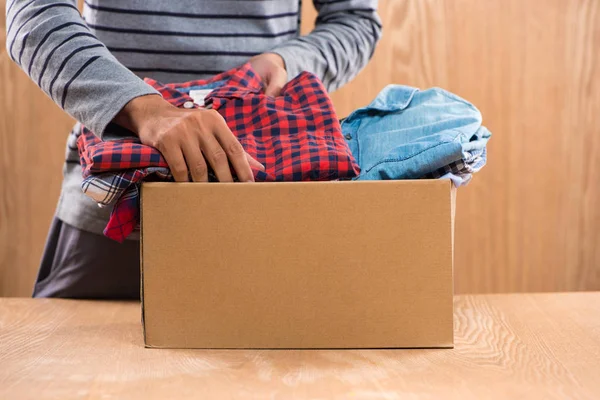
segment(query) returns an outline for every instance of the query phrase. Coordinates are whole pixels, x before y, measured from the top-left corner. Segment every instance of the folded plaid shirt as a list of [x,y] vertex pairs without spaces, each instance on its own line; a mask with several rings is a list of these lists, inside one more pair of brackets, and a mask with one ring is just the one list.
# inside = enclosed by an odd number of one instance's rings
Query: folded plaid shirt
[[[344,138],[330,98],[320,80],[309,72],[303,72],[283,87],[279,97],[271,97],[264,94],[262,81],[248,63],[243,66],[221,74],[207,80],[198,80],[180,84],[165,84],[149,79],[144,80],[159,91],[165,100],[178,107],[194,103],[189,94],[189,90],[218,85],[204,100],[204,106],[210,106],[221,114],[248,154],[265,166],[265,171],[254,170],[255,181],[297,181],[350,179],[358,175],[359,168]],[[83,171],[82,191],[102,206],[113,206],[110,220],[103,233],[108,237],[121,242],[137,227],[139,219],[139,186],[143,180],[173,180],[168,165],[157,149],[141,144],[137,138],[103,141],[83,126],[77,142]]]
[[472,178],[473,174],[479,171],[486,165],[487,159],[487,151],[485,147],[484,148],[473,151],[463,153],[463,158],[438,169],[423,176],[422,179],[440,179],[447,178],[451,180],[456,187],[468,184]]

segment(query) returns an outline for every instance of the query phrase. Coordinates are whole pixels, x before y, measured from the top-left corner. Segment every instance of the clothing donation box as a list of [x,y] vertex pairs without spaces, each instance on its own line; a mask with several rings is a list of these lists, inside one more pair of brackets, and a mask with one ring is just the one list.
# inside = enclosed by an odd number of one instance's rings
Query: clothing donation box
[[410,180],[406,181],[365,181],[247,183],[146,183],[142,185],[141,227],[142,308],[145,343],[147,347],[168,348],[395,348],[453,347],[453,267],[454,191],[450,180]]

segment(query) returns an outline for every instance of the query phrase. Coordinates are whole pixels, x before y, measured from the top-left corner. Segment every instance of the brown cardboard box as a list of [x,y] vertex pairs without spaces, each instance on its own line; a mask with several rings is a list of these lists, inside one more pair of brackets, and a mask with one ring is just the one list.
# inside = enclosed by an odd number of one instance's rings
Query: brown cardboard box
[[142,289],[145,344],[149,347],[180,348],[348,348],[453,347],[453,223],[454,191],[449,180],[420,180],[413,181],[196,184],[146,183],[142,190]]

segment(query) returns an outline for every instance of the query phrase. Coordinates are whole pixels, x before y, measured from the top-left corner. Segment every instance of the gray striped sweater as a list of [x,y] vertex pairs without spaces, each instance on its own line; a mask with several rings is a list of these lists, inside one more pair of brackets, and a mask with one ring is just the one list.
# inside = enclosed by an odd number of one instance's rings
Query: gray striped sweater
[[[252,56],[266,51],[277,53],[283,58],[290,80],[303,70],[316,74],[331,92],[353,78],[367,63],[381,34],[381,22],[376,12],[377,0],[312,0],[318,12],[315,28],[309,35],[299,36],[300,14],[300,0],[85,0],[83,15],[78,12],[75,0],[10,0],[6,7],[7,52],[41,89],[69,114],[102,137],[121,108],[135,97],[157,92],[140,79],[147,76],[165,83],[205,78],[242,64]],[[81,172],[76,149],[76,127],[68,138],[64,180],[56,215],[67,224],[100,234],[108,219],[108,210],[99,208],[81,192]]]

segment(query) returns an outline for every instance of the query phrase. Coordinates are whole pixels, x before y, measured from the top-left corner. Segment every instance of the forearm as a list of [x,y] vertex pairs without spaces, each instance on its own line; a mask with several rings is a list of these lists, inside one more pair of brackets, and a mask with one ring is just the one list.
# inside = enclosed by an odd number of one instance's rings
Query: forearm
[[354,78],[363,67],[367,64],[373,53],[376,45],[381,36],[381,23],[376,11],[377,0],[353,0],[337,2],[314,0],[315,5],[319,13],[314,30],[308,35],[296,38],[274,48],[272,52],[280,55],[285,60],[288,77],[292,78],[302,71],[309,71],[320,77],[328,90],[333,91]]
[[7,53],[40,88],[62,108],[72,116],[101,136],[108,125],[119,111],[131,100],[139,96],[158,93],[117,61],[106,48],[88,29],[73,1],[67,0],[12,0],[6,6]]

